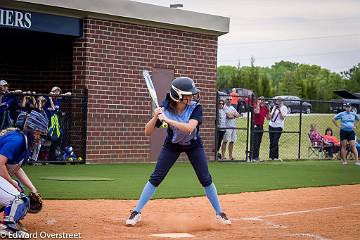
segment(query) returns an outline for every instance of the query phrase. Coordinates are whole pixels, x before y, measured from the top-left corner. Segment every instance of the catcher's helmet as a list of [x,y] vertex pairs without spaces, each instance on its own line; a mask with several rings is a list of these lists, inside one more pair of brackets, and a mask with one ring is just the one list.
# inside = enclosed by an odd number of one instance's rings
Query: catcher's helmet
[[172,82],[170,90],[170,95],[171,99],[177,102],[181,101],[183,97],[183,95],[195,95],[199,93],[201,91],[195,87],[195,83],[194,82],[191,78],[187,77],[179,77],[175,79]]
[[32,110],[25,121],[24,126],[24,127],[33,131],[38,131],[45,135],[47,134],[48,126],[48,119],[47,119],[40,113],[36,111]]
[[23,111],[24,112],[22,112],[19,114],[15,124],[15,128],[16,127],[20,129],[23,130],[24,124],[27,117],[27,113]]

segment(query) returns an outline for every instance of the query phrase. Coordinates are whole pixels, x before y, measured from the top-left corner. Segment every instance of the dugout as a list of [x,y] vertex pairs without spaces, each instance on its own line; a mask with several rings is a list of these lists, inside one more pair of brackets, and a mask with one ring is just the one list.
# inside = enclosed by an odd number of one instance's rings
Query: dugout
[[[201,101],[204,107],[204,120],[202,131],[206,152],[213,160],[215,108],[215,98],[218,37],[228,32],[229,18],[157,6],[130,1],[107,0],[103,1],[91,0],[60,1],[54,0],[30,0],[24,1],[2,0],[0,4],[0,77],[8,81],[11,89],[21,89],[47,93],[52,86],[57,85],[64,90],[80,95],[87,94],[87,109],[86,118],[78,121],[86,121],[86,159],[88,163],[134,162],[155,161],[154,157],[162,143],[157,139],[164,133],[160,131],[151,138],[144,136],[143,128],[151,113],[152,107],[141,72],[145,69],[152,71],[153,79],[160,98],[164,96],[171,80],[178,76],[188,76],[194,79],[203,93]],[[76,123],[71,128],[79,128]]]

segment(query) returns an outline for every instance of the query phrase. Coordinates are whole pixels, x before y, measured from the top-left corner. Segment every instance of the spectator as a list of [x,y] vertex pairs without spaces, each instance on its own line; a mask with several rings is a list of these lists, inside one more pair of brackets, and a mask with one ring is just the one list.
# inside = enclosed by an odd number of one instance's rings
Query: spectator
[[224,102],[223,100],[219,100],[218,113],[218,128],[219,128],[217,132],[217,151],[216,149],[217,154],[217,158],[221,160],[222,158],[222,154],[219,153],[219,149],[220,149],[223,138],[226,131],[226,114],[224,110]]
[[234,108],[235,109],[237,110],[238,108],[238,103],[239,97],[238,93],[237,93],[235,88],[233,88],[231,94],[230,92],[231,100],[231,104]]
[[226,116],[226,128],[227,128],[225,133],[223,142],[222,147],[222,158],[225,159],[225,154],[227,143],[229,143],[228,148],[229,158],[230,160],[234,160],[233,153],[233,149],[234,141],[235,143],[237,138],[236,131],[236,118],[240,117],[240,115],[236,110],[231,104],[231,98],[228,97],[226,100],[226,106],[225,104],[224,109]]
[[62,100],[60,97],[61,91],[60,87],[54,86],[51,90],[49,94],[48,100],[45,106],[45,110],[47,113],[48,118],[50,122],[49,130],[48,133],[48,137],[49,137],[51,141],[51,145],[49,151],[49,160],[61,160],[61,151],[60,147],[61,143],[61,137],[63,133],[62,129],[61,128],[59,119],[60,117],[60,107]]
[[270,145],[269,158],[272,160],[278,160],[282,161],[282,160],[279,156],[279,140],[281,136],[284,126],[284,122],[288,111],[286,106],[284,105],[283,100],[284,99],[279,98],[277,99],[276,100],[275,105],[272,110],[271,112],[271,116],[269,124],[269,133]]
[[324,148],[327,154],[328,159],[332,159],[334,153],[338,153],[340,149],[340,141],[334,136],[333,135],[333,131],[330,127],[325,130],[325,134],[323,135],[322,136],[324,143]]
[[0,130],[5,129],[9,127],[13,127],[14,123],[10,111],[14,106],[16,103],[14,96],[10,95],[8,89],[8,83],[4,80],[0,80]]
[[[359,116],[351,111],[351,105],[347,103],[346,105],[345,103],[345,111],[341,112],[334,117],[332,121],[336,127],[340,129],[340,133],[341,153],[342,163],[347,165],[346,155],[347,157],[347,144],[349,143],[352,151],[355,157],[355,165],[356,165],[360,166],[360,162],[358,158],[358,153],[355,144],[355,135],[356,135],[354,130],[358,124],[360,119]],[[339,126],[337,122],[339,120],[341,125]]]
[[[24,112],[29,113],[33,110],[36,110],[36,106],[37,104],[34,96],[31,96],[32,93],[31,92],[24,92],[22,93],[26,95],[21,96],[19,105],[20,111],[20,112]],[[33,93],[34,95],[35,93],[35,92]]]
[[[35,111],[39,112],[46,120],[49,124],[49,121],[47,117],[47,115],[45,111],[44,107],[46,104],[46,100],[43,96],[39,96],[36,103],[36,107]],[[30,158],[31,158],[32,161],[37,161],[38,159],[39,154],[41,149],[41,146],[45,143],[45,139],[41,139],[34,148],[34,149]]]
[[309,135],[311,141],[314,142],[321,142],[323,141],[323,137],[322,136],[316,129],[316,125],[314,124],[310,124],[310,128]]
[[263,127],[265,119],[265,118],[269,120],[270,118],[269,108],[265,101],[263,96],[260,96],[255,103],[254,109],[253,122],[253,129],[252,140],[251,140],[253,145],[252,152],[251,160],[257,162],[255,161],[259,161],[259,154],[260,146],[262,141],[263,133]]

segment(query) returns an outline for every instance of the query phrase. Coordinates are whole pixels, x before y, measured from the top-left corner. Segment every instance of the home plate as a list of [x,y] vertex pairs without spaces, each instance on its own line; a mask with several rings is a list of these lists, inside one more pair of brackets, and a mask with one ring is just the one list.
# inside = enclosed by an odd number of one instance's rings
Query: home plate
[[152,234],[148,236],[156,237],[171,238],[190,238],[195,236],[187,233],[164,233],[162,234]]

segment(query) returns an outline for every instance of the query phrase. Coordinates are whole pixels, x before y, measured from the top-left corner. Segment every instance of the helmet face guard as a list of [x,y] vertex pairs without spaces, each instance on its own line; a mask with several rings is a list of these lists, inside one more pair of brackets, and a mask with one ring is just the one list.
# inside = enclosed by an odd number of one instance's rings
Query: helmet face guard
[[23,132],[27,135],[29,147],[32,148],[40,142],[41,138],[45,138],[47,134],[48,124],[48,120],[40,113],[33,110],[28,116],[24,116],[22,115],[21,119],[25,117],[23,126],[24,128]]

